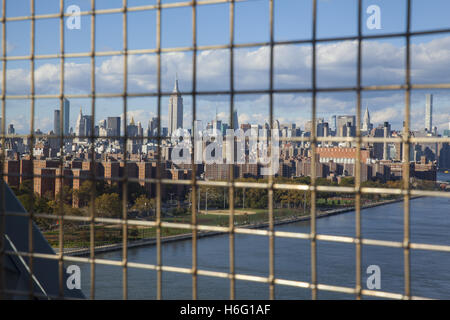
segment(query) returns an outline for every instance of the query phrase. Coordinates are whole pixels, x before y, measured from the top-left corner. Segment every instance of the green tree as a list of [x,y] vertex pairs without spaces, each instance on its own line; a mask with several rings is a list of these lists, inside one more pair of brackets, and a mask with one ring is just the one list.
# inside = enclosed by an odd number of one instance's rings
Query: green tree
[[33,181],[30,179],[26,180],[22,180],[24,181],[19,185],[19,189],[18,190],[19,194],[23,194],[27,193],[28,194],[32,193],[33,188],[32,187]]
[[33,194],[25,193],[26,194],[21,194],[17,196],[18,199],[26,210],[29,212],[34,209],[34,203]]
[[79,200],[78,201],[80,207],[86,206],[89,204],[92,192],[92,186],[93,182],[88,180],[86,180],[80,185],[79,189],[75,190],[73,190],[73,197],[74,197]]
[[[62,194],[63,201],[64,203],[69,205],[72,206],[72,199],[73,191],[69,186],[65,185],[62,190]],[[58,202],[60,200],[61,194],[59,193],[58,192],[55,196],[55,198]]]
[[188,213],[188,210],[185,208],[173,208],[170,210],[170,214],[172,214],[174,216],[180,216],[184,215]]
[[355,180],[354,177],[342,177],[341,180],[340,184],[339,184],[340,186],[349,187],[353,187],[354,185]]
[[110,193],[108,194],[115,193],[120,194],[120,192],[119,187],[117,182],[113,182],[110,184],[109,184],[104,181],[99,181],[98,183],[97,190],[97,194],[99,195],[105,193]]
[[140,212],[151,212],[149,211],[155,208],[155,199],[150,199],[148,198],[144,195],[140,195],[135,201],[135,203],[132,208],[132,209],[137,211]]
[[[223,208],[224,196],[223,188],[211,187],[207,187],[201,186],[197,192],[200,192],[200,209],[204,211],[206,204],[207,199],[208,208]],[[186,195],[185,199],[189,201],[192,200],[191,190]],[[228,193],[225,191],[225,196],[228,197]],[[195,204],[198,205],[198,197]]]
[[120,215],[122,210],[122,206],[120,198],[116,192],[111,194],[104,194],[97,197],[95,202],[98,215],[101,217],[113,217],[117,218],[121,216]]
[[139,183],[135,182],[128,182],[127,189],[127,195],[128,199],[127,200],[132,203],[134,203],[136,199],[140,197],[141,196],[145,196],[147,192],[146,191],[145,187],[141,186]]
[[43,197],[39,197],[36,193],[35,197],[34,206],[34,211],[37,213],[49,213],[51,209],[48,204],[48,198]]

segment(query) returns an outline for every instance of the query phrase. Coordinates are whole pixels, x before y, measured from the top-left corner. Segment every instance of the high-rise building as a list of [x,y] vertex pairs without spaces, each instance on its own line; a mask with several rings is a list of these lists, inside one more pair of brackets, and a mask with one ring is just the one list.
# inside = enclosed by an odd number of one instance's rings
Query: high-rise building
[[239,127],[238,114],[236,110],[233,113],[233,128],[234,130],[239,129]]
[[443,136],[448,137],[450,137],[450,121],[449,124],[449,129],[448,130],[444,130],[443,132]]
[[433,95],[431,94],[426,94],[426,99],[425,118],[425,130],[429,132],[431,132],[433,128],[432,125],[432,121]]
[[280,126],[281,128],[279,121],[280,120],[275,120],[273,124],[273,129],[278,130],[280,130]]
[[76,122],[75,130],[75,134],[77,137],[85,135],[84,134],[85,130],[84,126],[84,122],[83,117],[82,110],[80,107],[80,111]]
[[[316,136],[320,137],[325,136],[324,130],[326,130],[326,134],[328,137],[329,133],[329,126],[327,122],[325,122],[324,118],[317,118],[315,127],[316,129]],[[311,133],[313,129],[312,120],[308,120],[305,124],[305,131]]]
[[90,115],[84,115],[83,116],[82,111],[80,107],[80,112],[78,118],[77,118],[75,134],[78,137],[83,136],[87,136],[91,135],[92,130],[92,116]]
[[370,116],[369,111],[367,106],[365,112],[362,125],[361,130],[367,132],[371,130],[372,130],[373,126],[370,122]]
[[105,128],[105,130],[107,126],[107,122],[106,119],[103,119],[99,121],[98,124],[99,128]]
[[356,126],[356,117],[353,115],[343,115],[337,117],[337,136],[344,137],[355,136],[356,129],[355,124]]
[[229,129],[229,125],[226,123],[222,123],[221,129],[222,133],[223,136],[227,135],[226,134],[227,129]]
[[70,126],[70,104],[69,100],[65,99],[63,101],[63,122],[63,129],[64,135],[68,135],[69,134]]
[[336,133],[337,127],[337,117],[336,115],[332,115],[330,119],[330,129],[331,131]]
[[61,127],[60,114],[61,116],[61,111],[59,108],[54,110],[54,134],[58,135],[61,133],[61,129],[63,130],[63,134],[65,135],[69,135],[70,131],[70,104],[69,100],[65,99],[63,101],[63,124]]
[[140,121],[139,120],[137,126],[137,130],[138,134],[137,135],[141,137],[143,136],[143,129],[142,125]]
[[54,110],[54,130],[53,130],[55,135],[60,135],[61,131],[60,130],[61,126],[60,125],[60,110]]
[[173,93],[170,97],[169,102],[169,112],[168,110],[169,121],[168,134],[170,135],[179,128],[183,128],[183,99],[179,90],[178,83],[178,79],[176,79],[173,91]]
[[323,122],[325,123],[322,123],[320,127],[321,131],[321,133],[320,135],[318,131],[317,137],[318,136],[328,137],[330,134],[329,124],[327,122]]
[[[391,127],[389,123],[390,122],[384,122],[383,129],[383,137],[386,138],[390,137]],[[388,146],[386,140],[383,143],[383,160],[388,160]]]
[[92,116],[90,115],[84,115],[83,120],[84,121],[85,135],[87,136],[91,135],[92,131]]
[[159,133],[157,131],[158,129],[158,119],[157,117],[153,117],[148,123],[147,136],[155,136]]
[[214,130],[214,132],[217,130],[221,132],[222,126],[222,121],[217,119],[212,121],[212,130]]
[[203,131],[203,127],[202,120],[195,120],[194,123],[194,132],[198,134]]
[[138,126],[135,124],[134,117],[132,117],[130,122],[128,126],[127,127],[127,133],[128,137],[133,137],[138,136]]
[[15,132],[14,125],[12,124],[10,124],[8,128],[7,134],[15,134]]
[[119,117],[108,117],[107,120],[107,130],[108,136],[116,136],[116,137],[120,136],[121,131],[120,130],[121,124],[120,126],[121,118]]

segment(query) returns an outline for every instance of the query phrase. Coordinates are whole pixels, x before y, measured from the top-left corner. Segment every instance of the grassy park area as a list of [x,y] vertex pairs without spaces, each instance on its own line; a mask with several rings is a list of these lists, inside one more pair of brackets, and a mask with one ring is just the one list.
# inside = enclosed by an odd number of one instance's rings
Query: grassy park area
[[[90,238],[90,226],[87,224],[75,226],[71,224],[64,227],[64,248],[83,248],[89,246]],[[97,246],[118,243],[122,242],[122,235],[123,231],[121,225],[95,225],[95,245]],[[241,210],[237,209],[234,217],[235,225],[242,225],[262,223],[268,221],[268,212],[264,209]],[[197,217],[197,223],[202,225],[221,226],[229,226],[229,215],[227,211],[221,210],[208,210],[208,213],[201,211]],[[132,226],[128,226],[128,241],[152,238],[156,237],[156,227]],[[309,214],[299,210],[291,209],[274,209],[274,216],[275,220],[301,216]],[[180,223],[191,223],[192,219],[190,212],[174,217],[164,217],[161,221]],[[59,247],[59,229],[44,232],[45,237],[53,247]],[[161,228],[161,237],[190,233],[190,229],[166,228]]]

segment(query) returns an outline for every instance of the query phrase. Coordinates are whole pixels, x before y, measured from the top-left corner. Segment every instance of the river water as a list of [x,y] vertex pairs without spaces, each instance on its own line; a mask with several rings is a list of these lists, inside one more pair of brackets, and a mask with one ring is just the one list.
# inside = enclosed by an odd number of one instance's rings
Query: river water
[[[450,300],[450,253],[411,250],[411,282],[413,295]],[[440,244],[450,245],[450,198],[418,198],[411,201],[411,241],[418,243]],[[351,287],[355,286],[355,244],[348,244],[317,241],[318,283]],[[310,281],[310,244],[309,240],[275,238],[275,277],[289,280]],[[404,287],[403,266],[403,249],[393,248],[363,245],[363,284],[365,288],[368,275],[366,271],[369,265],[378,265],[381,270],[381,290],[391,292],[402,293]],[[400,202],[362,210],[362,232],[364,238],[384,240],[403,241],[403,203]],[[269,244],[267,236],[236,235],[235,246],[236,273],[263,276],[267,276],[269,271]],[[198,239],[198,267],[202,269],[225,272],[229,272],[229,247],[228,234]],[[122,299],[122,272],[120,267],[96,265],[96,299]],[[156,271],[128,268],[128,290],[130,299],[156,299]],[[350,212],[339,215],[317,219],[317,233],[331,235],[355,236],[355,212]],[[168,272],[163,272],[163,299],[190,299],[192,295],[192,276]],[[191,268],[192,249],[190,240],[162,244],[163,265]],[[229,280],[198,276],[198,298],[203,299],[229,299]],[[269,287],[265,284],[243,281],[236,281],[236,298],[241,299],[269,299]],[[156,264],[156,246],[129,249],[128,261],[152,264]],[[308,299],[312,296],[310,290],[277,285],[275,290],[277,299]],[[309,221],[276,226],[277,230],[309,233]],[[90,274],[89,265],[80,264],[82,274],[82,289],[88,298],[90,290]],[[319,291],[318,298],[333,299],[346,299],[355,297],[351,295]],[[98,258],[121,260],[121,251],[98,254]],[[450,175],[440,174],[439,180],[450,180]]]

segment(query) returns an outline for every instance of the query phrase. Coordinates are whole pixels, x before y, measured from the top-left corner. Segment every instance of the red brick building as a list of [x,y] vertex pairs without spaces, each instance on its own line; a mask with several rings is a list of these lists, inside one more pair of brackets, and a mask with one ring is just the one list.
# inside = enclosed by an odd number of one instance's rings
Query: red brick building
[[56,168],[37,168],[34,172],[35,175],[33,180],[34,182],[34,192],[38,194],[40,197],[47,196],[54,199],[55,191],[55,182]]
[[[353,163],[356,156],[356,148],[346,147],[348,148],[335,147],[331,148],[321,147],[317,147],[316,152],[320,158],[320,162],[327,162],[332,161],[338,163]],[[367,160],[370,159],[370,151],[362,149],[360,152],[360,158],[362,163],[367,163]]]
[[103,161],[102,163],[104,172],[104,176],[106,183],[111,184],[114,182],[117,183],[118,181],[114,179],[119,179],[119,172],[120,167],[119,162],[113,161]]
[[20,161],[16,160],[6,160],[4,163],[3,174],[4,172],[4,180],[9,186],[14,187],[18,187],[20,183]]

